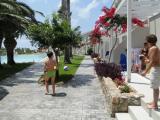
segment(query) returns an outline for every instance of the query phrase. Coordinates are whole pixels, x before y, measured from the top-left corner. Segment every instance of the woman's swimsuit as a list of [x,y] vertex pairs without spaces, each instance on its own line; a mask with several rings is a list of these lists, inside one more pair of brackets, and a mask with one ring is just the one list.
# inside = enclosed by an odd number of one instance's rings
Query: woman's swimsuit
[[55,70],[50,70],[48,71],[47,72],[47,77],[51,78],[49,77],[55,77],[56,74],[54,73],[56,73]]

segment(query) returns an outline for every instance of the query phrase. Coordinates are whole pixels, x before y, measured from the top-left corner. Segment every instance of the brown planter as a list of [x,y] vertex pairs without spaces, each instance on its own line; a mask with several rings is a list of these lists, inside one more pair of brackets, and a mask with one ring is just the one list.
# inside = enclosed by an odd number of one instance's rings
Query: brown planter
[[121,93],[121,92],[117,87],[113,81],[112,79],[103,77],[104,78],[101,78],[99,77],[103,91],[105,95],[107,103],[108,101],[109,103],[111,115],[113,118],[115,115],[115,113],[122,112],[128,112],[128,106],[139,106],[141,105],[140,98],[141,100],[142,95],[138,94],[137,91],[130,87],[130,89],[134,92],[126,93]]

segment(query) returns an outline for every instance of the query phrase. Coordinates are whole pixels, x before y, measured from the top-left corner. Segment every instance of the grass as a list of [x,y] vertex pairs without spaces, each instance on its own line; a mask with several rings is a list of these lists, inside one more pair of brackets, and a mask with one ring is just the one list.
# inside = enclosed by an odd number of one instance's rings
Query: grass
[[[81,63],[81,62],[84,58],[84,56],[73,56],[73,59],[71,59],[72,63],[73,64],[64,64],[64,57],[60,57],[59,70],[59,80],[56,82],[63,82],[65,83],[72,79],[72,78],[76,72]],[[31,63],[17,63],[17,64],[12,66],[8,65],[3,65],[3,67],[4,68],[0,69],[0,80],[2,80],[22,70],[31,65],[33,64]],[[69,69],[68,71],[64,71],[63,67],[68,65]]]
[[0,69],[0,80],[2,80],[20,71],[33,64],[31,63],[18,63],[12,66],[4,64],[3,66],[4,67]]
[[[72,79],[72,78],[75,74],[82,61],[84,58],[84,56],[73,56],[73,59],[71,59],[72,64],[64,64],[63,60],[64,62],[64,57],[60,57],[59,70],[59,75],[60,73],[59,79],[60,80],[56,82],[64,81],[63,82],[65,83]],[[68,71],[64,71],[63,67],[65,66],[68,66],[69,68],[69,70]]]

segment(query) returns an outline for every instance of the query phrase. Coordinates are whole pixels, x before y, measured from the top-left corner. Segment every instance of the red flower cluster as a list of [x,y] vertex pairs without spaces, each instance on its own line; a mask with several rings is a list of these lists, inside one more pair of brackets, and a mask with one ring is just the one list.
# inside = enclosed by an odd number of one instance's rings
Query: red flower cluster
[[[112,29],[116,32],[121,32],[123,33],[127,31],[127,17],[125,16],[120,16],[119,14],[115,14],[116,8],[113,7],[113,8],[108,9],[107,7],[103,7],[102,10],[104,14],[104,15],[99,17],[95,24],[95,28],[94,29],[91,33],[90,36],[91,38],[95,38],[100,39],[101,36],[110,36],[108,32],[111,28]],[[143,22],[137,18],[133,18],[132,21],[133,24],[138,25],[136,26],[144,27],[144,22]],[[104,30],[106,31],[101,31],[100,28],[106,29]]]
[[127,30],[127,24],[125,23],[123,24],[122,25],[122,33],[125,33]]
[[123,76],[118,76],[120,77],[115,78],[115,80],[114,80],[117,86],[117,87],[124,84],[125,83],[125,79],[123,78],[121,77]]
[[103,24],[107,21],[105,21],[106,16],[100,16],[98,20],[96,21],[96,25]]
[[115,14],[116,8],[114,8],[108,9],[108,8],[104,6],[102,9],[102,11],[106,14],[104,15],[110,18],[113,18],[114,14]]
[[99,26],[95,26],[94,30],[90,33],[90,38],[91,44],[95,44],[98,43],[98,39],[101,37],[101,33],[100,28]]
[[141,27],[144,27],[144,22],[143,22],[137,18],[132,18],[132,23],[137,25]]

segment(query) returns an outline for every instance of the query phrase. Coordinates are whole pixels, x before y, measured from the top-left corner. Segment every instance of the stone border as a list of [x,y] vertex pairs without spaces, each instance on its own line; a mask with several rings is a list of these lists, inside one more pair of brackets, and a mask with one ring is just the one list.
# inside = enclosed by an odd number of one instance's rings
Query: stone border
[[100,80],[103,91],[103,92],[105,95],[105,96],[107,103],[109,103],[111,115],[113,118],[115,115],[115,113],[122,112],[128,112],[128,106],[139,106],[141,105],[141,101],[140,100],[142,96],[143,98],[143,95],[138,94],[137,91],[130,87],[133,92],[127,93],[121,93],[121,92],[117,87],[111,78],[107,78],[103,77],[104,78],[99,77],[99,81]]

